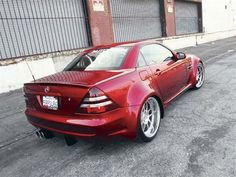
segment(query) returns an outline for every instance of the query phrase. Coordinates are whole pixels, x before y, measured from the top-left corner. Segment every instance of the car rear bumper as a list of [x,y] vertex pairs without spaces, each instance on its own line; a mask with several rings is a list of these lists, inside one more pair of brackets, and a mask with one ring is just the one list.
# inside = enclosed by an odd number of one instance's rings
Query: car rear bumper
[[54,132],[75,136],[87,137],[96,136],[111,136],[120,135],[125,136],[129,138],[135,138],[137,133],[137,119],[139,110],[139,106],[132,106],[130,107],[126,107],[113,110],[105,113],[99,114],[79,114],[72,116],[65,116],[41,112],[31,109],[26,109],[25,113],[29,122],[36,127],[50,130]]

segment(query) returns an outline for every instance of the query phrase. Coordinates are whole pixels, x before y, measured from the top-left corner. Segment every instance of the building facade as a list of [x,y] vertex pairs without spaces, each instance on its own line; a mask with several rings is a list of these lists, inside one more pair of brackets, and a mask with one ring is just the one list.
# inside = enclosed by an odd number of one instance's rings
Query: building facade
[[106,44],[116,42],[133,41],[137,40],[179,35],[202,32],[202,4],[201,0],[186,1],[180,0],[49,0],[27,0],[23,1],[9,0],[0,0],[0,30],[1,34],[0,39],[0,59],[5,59],[14,58],[46,53],[69,50],[88,47],[94,45]]
[[22,1],[14,0],[0,0],[0,93],[22,87],[23,83],[32,80],[31,71],[33,71],[36,78],[42,77],[59,71],[83,49],[91,46],[108,44],[116,42],[133,41],[145,39],[157,39],[173,49],[190,46],[236,35],[236,0],[126,0],[26,0]]

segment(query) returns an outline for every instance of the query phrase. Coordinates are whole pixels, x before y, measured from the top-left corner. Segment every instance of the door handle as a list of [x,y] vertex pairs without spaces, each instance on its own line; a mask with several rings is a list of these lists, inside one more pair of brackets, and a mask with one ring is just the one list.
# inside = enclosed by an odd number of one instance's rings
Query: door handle
[[161,70],[160,69],[156,69],[155,73],[154,74],[158,76],[161,74]]

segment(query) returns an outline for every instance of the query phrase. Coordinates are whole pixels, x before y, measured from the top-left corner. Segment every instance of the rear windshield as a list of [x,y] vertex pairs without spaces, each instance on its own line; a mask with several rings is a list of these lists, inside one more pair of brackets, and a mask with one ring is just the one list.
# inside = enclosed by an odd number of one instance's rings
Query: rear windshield
[[120,69],[127,54],[129,50],[129,47],[112,47],[114,48],[104,49],[95,50],[91,52],[90,52],[85,55],[78,57],[77,57],[64,69],[67,71],[78,71],[97,70],[111,70]]

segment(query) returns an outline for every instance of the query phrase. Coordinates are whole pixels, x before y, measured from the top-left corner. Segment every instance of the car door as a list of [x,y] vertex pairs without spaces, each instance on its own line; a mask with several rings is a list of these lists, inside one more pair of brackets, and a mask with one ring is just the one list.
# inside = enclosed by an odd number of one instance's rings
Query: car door
[[165,102],[171,99],[185,86],[187,81],[186,70],[186,65],[183,61],[179,60],[175,60],[173,53],[170,50],[159,44],[149,44],[144,46],[140,49],[140,53],[142,53],[152,72],[153,81],[157,84],[158,87],[162,96],[163,101]]

